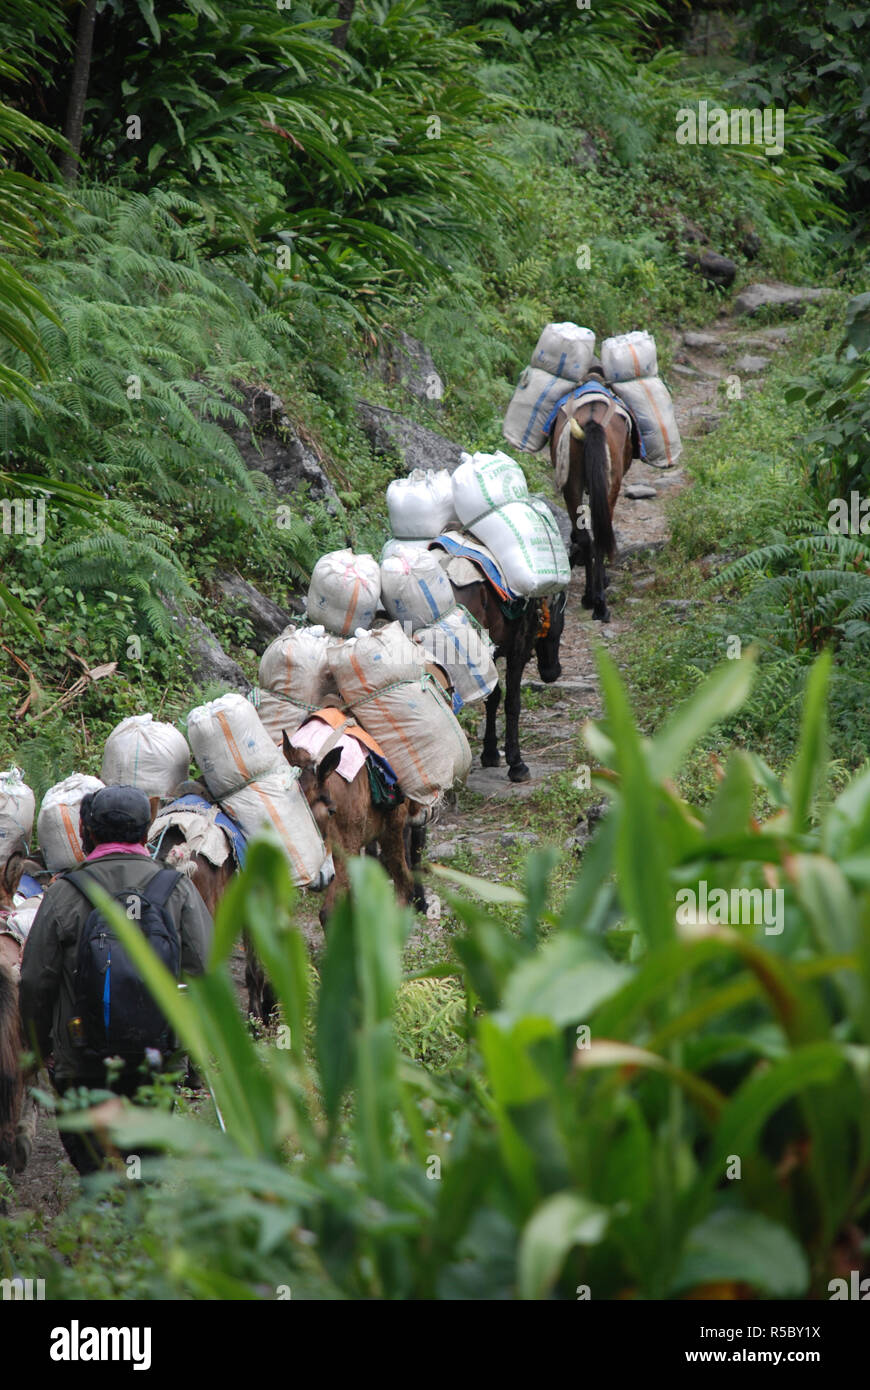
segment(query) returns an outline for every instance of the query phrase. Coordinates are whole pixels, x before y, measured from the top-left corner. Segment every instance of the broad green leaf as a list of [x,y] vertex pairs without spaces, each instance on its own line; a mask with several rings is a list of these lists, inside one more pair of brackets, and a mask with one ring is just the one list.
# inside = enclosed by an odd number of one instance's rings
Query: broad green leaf
[[807,1292],[810,1276],[809,1265],[803,1249],[791,1232],[756,1212],[722,1207],[688,1232],[679,1266],[669,1292],[672,1296],[708,1284],[724,1282],[744,1283],[760,1292],[779,1299],[799,1298]]
[[543,944],[535,955],[518,966],[511,975],[505,991],[502,1013],[513,1023],[525,1016],[544,1016],[560,1028],[568,1024],[588,1021],[599,1004],[620,989],[632,973],[629,967],[613,962],[605,952],[588,941],[570,934],[559,934]]
[[545,1299],[557,1281],[567,1254],[577,1245],[587,1246],[599,1244],[606,1232],[608,1217],[606,1210],[581,1195],[571,1192],[561,1192],[549,1198],[539,1207],[523,1229],[518,1254],[518,1286],[520,1299]]
[[599,671],[611,729],[617,750],[617,768],[621,777],[620,807],[616,851],[617,880],[620,896],[629,914],[653,947],[673,937],[675,913],[673,892],[668,877],[668,866],[663,852],[661,819],[658,808],[658,793],[649,770],[648,757],[635,727],[623,685],[610,658],[601,650],[598,654]]
[[527,902],[525,894],[516,889],[435,864],[430,869],[436,876],[464,888],[489,903],[521,907]]
[[830,652],[824,652],[817,660],[811,670],[806,686],[801,723],[801,730],[796,757],[787,778],[787,784],[790,795],[790,821],[793,829],[799,832],[807,828],[815,790],[824,771],[826,756],[826,701],[832,660]]
[[705,838],[709,840],[744,835],[748,829],[753,809],[754,783],[751,764],[741,749],[731,753],[724,778],[720,783],[705,815]]
[[651,775],[657,780],[672,776],[697,742],[717,723],[735,713],[743,704],[749,693],[755,673],[754,660],[751,653],[738,660],[727,661],[718,667],[692,696],[680,708],[653,740],[649,760]]

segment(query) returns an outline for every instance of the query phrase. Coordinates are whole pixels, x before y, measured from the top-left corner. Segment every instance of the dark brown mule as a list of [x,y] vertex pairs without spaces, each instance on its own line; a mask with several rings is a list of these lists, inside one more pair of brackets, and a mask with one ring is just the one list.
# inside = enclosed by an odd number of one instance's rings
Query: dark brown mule
[[330,819],[322,832],[335,861],[335,877],[327,889],[320,915],[321,924],[325,926],[332,911],[337,894],[348,888],[346,856],[358,855],[377,846],[380,860],[393,882],[399,899],[404,903],[415,902],[425,909],[425,900],[409,866],[406,846],[411,816],[415,818],[416,804],[405,799],[393,806],[374,806],[367,769],[364,765],[350,783],[336,771],[341,755],[341,748],[333,747],[316,763],[305,750],[293,747],[285,730],[283,736],[284,757],[291,765],[301,769],[300,788],[317,816],[317,804],[328,805]]
[[[615,400],[584,403],[584,396],[563,404],[557,415],[550,439],[550,452],[572,525],[571,565],[585,567],[586,585],[582,606],[592,609],[594,619],[609,622],[605,591],[607,584],[605,561],[613,559],[615,544],[612,517],[623,479],[630,466],[634,451],[631,426]],[[567,429],[568,473],[563,482],[559,478],[560,444]],[[601,378],[593,372],[586,380],[598,383]],[[583,506],[584,495],[589,497],[588,509]]]
[[[481,578],[480,582],[453,587],[456,602],[467,610],[488,633],[495,646],[495,657],[505,657],[505,752],[509,779],[515,782],[527,781],[531,773],[522,758],[519,740],[519,722],[521,707],[521,687],[523,672],[534,651],[537,657],[539,673],[543,682],[552,683],[560,678],[559,646],[564,625],[566,594],[562,592],[547,599],[532,599],[518,606],[517,616],[507,616],[499,596],[488,580]],[[481,762],[484,767],[499,766],[500,760],[496,724],[502,689],[499,683],[485,701],[486,719]]]
[[25,1100],[25,1077],[21,1066],[22,1040],[18,996],[18,968],[22,949],[16,938],[3,932],[3,919],[13,906],[13,898],[23,873],[31,868],[22,851],[14,851],[0,868],[0,988],[0,1166],[5,1165],[17,1172],[25,1167],[31,1152],[36,1122],[36,1108],[33,1102]]
[[[239,867],[231,837],[222,829],[229,852],[222,865],[214,865],[204,854],[189,852],[185,825],[174,825],[167,828],[159,840],[158,857],[169,865],[188,873],[213,918],[232,877]],[[265,1022],[269,1019],[276,1001],[251,943],[245,934],[243,938],[246,959],[245,970],[245,982],[248,994],[248,1011]],[[172,802],[186,795],[195,795],[214,805],[213,799],[206,785],[198,781],[187,781],[179,786],[174,796],[161,808],[164,812],[170,809]],[[195,812],[191,810],[191,823]]]

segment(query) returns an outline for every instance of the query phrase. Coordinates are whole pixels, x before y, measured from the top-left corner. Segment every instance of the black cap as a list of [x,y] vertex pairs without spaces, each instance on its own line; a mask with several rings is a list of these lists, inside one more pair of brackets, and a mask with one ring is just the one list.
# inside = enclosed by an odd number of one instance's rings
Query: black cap
[[149,798],[139,789],[129,786],[108,786],[85,796],[82,800],[80,810],[82,821],[95,845],[112,841],[127,843],[140,843],[151,823],[151,810]]

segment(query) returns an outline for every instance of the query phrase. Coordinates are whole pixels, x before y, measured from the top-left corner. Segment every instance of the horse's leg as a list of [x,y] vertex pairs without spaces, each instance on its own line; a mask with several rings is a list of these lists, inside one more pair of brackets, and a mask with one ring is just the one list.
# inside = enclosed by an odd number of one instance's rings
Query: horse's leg
[[610,621],[610,614],[606,599],[606,570],[604,557],[599,547],[594,544],[593,575],[593,619],[606,623]]
[[420,912],[426,913],[428,905],[423,884],[418,872],[421,865],[427,837],[427,824],[411,824],[406,831],[406,845],[408,852],[407,857],[414,883],[413,898],[415,908]]
[[415,897],[415,885],[406,854],[405,839],[405,824],[407,820],[407,803],[403,803],[384,817],[384,827],[379,837],[383,865],[393,882],[400,900],[404,903],[410,903]]
[[584,567],[586,581],[584,593],[581,599],[581,603],[584,608],[591,608],[593,604],[592,544],[589,532],[585,528],[577,530],[573,533],[574,539],[571,556],[571,567]]
[[501,699],[501,687],[499,682],[485,701],[486,718],[481,763],[482,767],[494,767],[500,765],[500,755],[497,734],[497,715]]
[[521,659],[516,649],[517,632],[514,644],[507,655],[505,685],[505,754],[509,769],[508,776],[511,781],[518,782],[529,780],[531,774],[522,759],[519,741],[519,723],[521,708],[521,682],[525,661]]

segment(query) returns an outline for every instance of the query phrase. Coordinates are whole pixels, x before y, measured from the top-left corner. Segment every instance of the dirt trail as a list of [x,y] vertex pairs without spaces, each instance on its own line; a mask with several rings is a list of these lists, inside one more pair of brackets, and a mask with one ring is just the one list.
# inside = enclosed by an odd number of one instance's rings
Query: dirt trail
[[[522,753],[532,775],[529,783],[509,783],[505,764],[491,770],[479,767],[481,737],[471,738],[475,761],[466,789],[430,832],[430,858],[448,860],[463,849],[469,852],[483,875],[488,871],[488,847],[511,838],[507,826],[510,806],[540,790],[550,778],[566,771],[580,721],[601,711],[590,637],[596,635],[611,643],[630,625],[630,614],[603,626],[594,622],[580,603],[584,576],[575,571],[570,588],[561,650],[562,676],[552,687],[541,684],[534,662],[528,667],[524,684],[527,695],[520,726]],[[788,340],[789,328],[743,329],[726,317],[703,333],[672,334],[673,362],[670,379],[684,451],[678,466],[664,470],[634,461],[614,512],[619,556],[611,572],[611,594],[640,591],[654,579],[655,552],[666,543],[668,532],[664,504],[688,483],[683,466],[692,456],[692,440],[714,429],[727,405],[718,392],[719,382],[736,370],[744,392],[752,389],[770,356]],[[31,1161],[24,1173],[12,1178],[14,1197],[9,1204],[10,1215],[36,1210],[50,1223],[79,1190],[78,1177],[66,1158],[52,1120],[42,1116]],[[441,937],[436,904],[431,920],[419,928],[418,941]],[[656,496],[633,501],[624,488],[640,483],[654,487]],[[313,909],[302,924],[313,945],[322,940]],[[244,965],[243,953],[235,952],[232,971],[241,989]]]
[[[477,739],[471,739],[476,762],[455,807],[445,811],[430,836],[430,857],[447,861],[462,850],[478,862],[478,872],[487,873],[488,847],[512,842],[504,827],[509,804],[539,793],[551,778],[568,770],[570,758],[575,757],[576,735],[582,719],[600,714],[601,708],[591,637],[614,643],[632,622],[630,607],[606,625],[595,623],[580,602],[585,580],[582,572],[574,570],[569,591],[561,653],[562,677],[551,686],[542,685],[533,661],[524,675],[524,705],[520,726],[521,748],[532,778],[522,785],[509,782],[505,762],[496,768],[482,769],[479,758],[483,721],[481,717]],[[626,596],[629,604],[654,581],[655,552],[667,543],[666,502],[689,484],[684,465],[692,458],[693,440],[714,430],[728,406],[719,386],[732,374],[737,374],[743,394],[756,388],[774,353],[782,348],[792,331],[786,327],[748,329],[726,316],[703,332],[672,332],[672,366],[669,376],[684,451],[677,466],[665,470],[635,460],[627,474],[615,513],[618,554],[611,571],[610,597]],[[625,491],[639,483],[655,488],[655,496],[634,500]],[[423,935],[438,932],[433,921]]]

